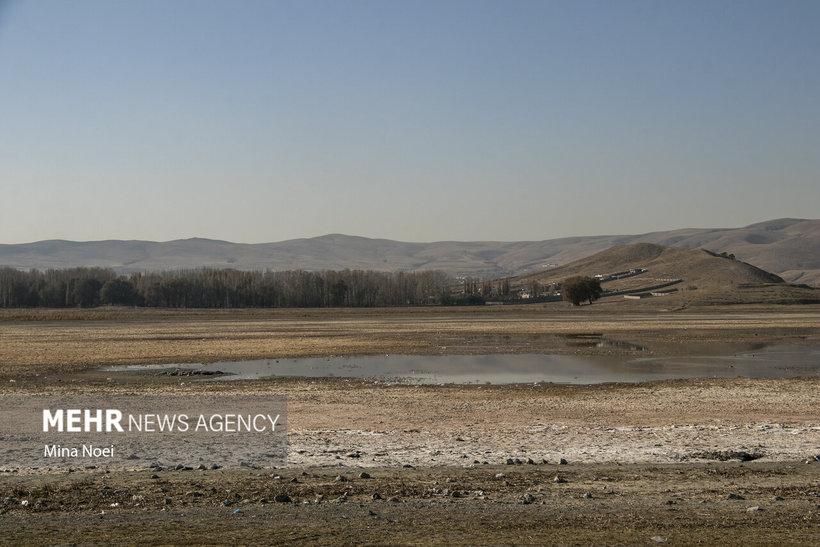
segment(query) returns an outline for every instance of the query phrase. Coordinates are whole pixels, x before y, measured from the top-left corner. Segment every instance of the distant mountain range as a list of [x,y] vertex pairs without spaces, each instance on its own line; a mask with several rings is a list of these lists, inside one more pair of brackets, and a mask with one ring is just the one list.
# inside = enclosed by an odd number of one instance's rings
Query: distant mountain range
[[356,269],[391,271],[440,270],[456,275],[491,278],[509,275],[528,274],[566,264],[617,245],[648,243],[709,250],[734,254],[738,259],[779,275],[787,281],[820,286],[820,220],[778,219],[733,229],[684,229],[635,235],[590,236],[519,242],[457,242],[411,243],[334,234],[313,238],[258,244],[244,244],[197,238],[164,242],[110,240],[91,242],[52,240],[33,243],[0,245],[0,265],[23,269],[40,269],[94,266],[109,268],[122,273],[207,267],[247,270],[321,270]]

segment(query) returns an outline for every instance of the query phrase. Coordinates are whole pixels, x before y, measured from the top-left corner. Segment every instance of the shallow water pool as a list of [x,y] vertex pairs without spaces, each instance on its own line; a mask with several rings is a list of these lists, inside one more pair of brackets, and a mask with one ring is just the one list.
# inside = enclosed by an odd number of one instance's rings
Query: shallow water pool
[[181,371],[194,374],[210,381],[248,380],[282,376],[311,377],[345,377],[371,379],[378,382],[423,385],[448,384],[479,384],[552,383],[589,384],[612,382],[640,382],[656,380],[694,378],[775,378],[820,376],[820,346],[776,345],[732,354],[660,357],[608,356],[575,356],[555,354],[500,354],[478,355],[390,355],[227,361],[205,364],[175,364],[111,367],[108,371],[144,371],[165,374]]

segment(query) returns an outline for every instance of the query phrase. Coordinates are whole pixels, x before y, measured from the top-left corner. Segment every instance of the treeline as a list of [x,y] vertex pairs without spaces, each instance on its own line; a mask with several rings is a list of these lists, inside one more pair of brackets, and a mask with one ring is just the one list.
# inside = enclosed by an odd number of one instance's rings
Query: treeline
[[81,268],[41,271],[21,271],[7,267],[0,269],[0,307],[91,307],[109,305],[178,308],[311,307],[366,307],[441,304],[453,303],[450,293],[452,281],[444,272],[434,271],[399,273],[352,270],[319,272],[297,271],[272,272],[242,271],[227,269],[202,269],[120,276],[111,270],[100,268]]

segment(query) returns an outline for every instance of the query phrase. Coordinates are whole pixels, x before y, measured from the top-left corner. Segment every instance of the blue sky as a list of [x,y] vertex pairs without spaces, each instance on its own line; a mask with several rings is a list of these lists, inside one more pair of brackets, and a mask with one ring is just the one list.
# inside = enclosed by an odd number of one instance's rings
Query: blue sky
[[412,241],[463,240],[538,240],[564,236],[636,233],[685,227],[733,227],[778,217],[818,218],[820,179],[820,2],[812,1],[466,1],[114,1],[0,1],[0,243],[15,243],[55,238],[78,240],[121,239],[166,240],[198,236],[242,242],[263,242],[338,233]]

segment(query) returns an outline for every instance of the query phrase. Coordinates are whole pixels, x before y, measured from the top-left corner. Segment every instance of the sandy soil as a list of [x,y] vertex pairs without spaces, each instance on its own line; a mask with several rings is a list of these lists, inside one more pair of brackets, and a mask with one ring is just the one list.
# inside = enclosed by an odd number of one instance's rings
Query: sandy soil
[[[535,317],[528,311],[416,315],[405,312],[367,315],[291,317],[141,317],[137,320],[53,321],[10,320],[1,323],[0,394],[87,393],[165,393],[169,395],[221,392],[284,395],[288,400],[288,462],[278,469],[229,468],[179,471],[147,460],[136,460],[127,468],[7,469],[0,476],[0,529],[8,540],[23,543],[201,543],[256,542],[269,543],[634,543],[810,544],[820,542],[820,378],[695,380],[588,386],[389,386],[343,379],[284,379],[236,383],[208,383],[168,377],[100,374],[90,364],[165,359],[198,361],[203,354],[236,355],[278,347],[283,354],[319,349],[397,348],[421,353],[479,351],[491,344],[512,351],[615,351],[576,346],[560,334],[600,333],[642,343],[657,354],[674,354],[698,344],[733,344],[739,341],[816,343],[820,314],[800,308],[763,314],[753,310],[700,314]],[[441,340],[459,338],[455,350]]]

